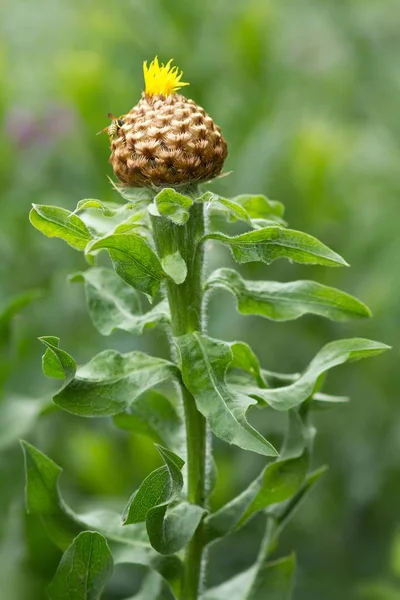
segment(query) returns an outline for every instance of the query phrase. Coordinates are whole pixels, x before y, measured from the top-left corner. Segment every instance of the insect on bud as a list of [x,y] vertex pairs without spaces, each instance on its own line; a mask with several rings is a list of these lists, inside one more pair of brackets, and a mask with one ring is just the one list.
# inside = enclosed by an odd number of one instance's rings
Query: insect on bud
[[221,172],[227,153],[227,146],[220,129],[201,107],[193,101],[177,93],[178,89],[189,84],[181,82],[182,74],[177,67],[171,67],[172,59],[166,65],[158,63],[157,56],[149,67],[144,63],[145,90],[140,101],[126,115],[114,120],[108,130],[111,141],[111,151],[110,162],[118,179],[127,186],[157,186],[186,184],[191,182],[208,180],[215,177]]

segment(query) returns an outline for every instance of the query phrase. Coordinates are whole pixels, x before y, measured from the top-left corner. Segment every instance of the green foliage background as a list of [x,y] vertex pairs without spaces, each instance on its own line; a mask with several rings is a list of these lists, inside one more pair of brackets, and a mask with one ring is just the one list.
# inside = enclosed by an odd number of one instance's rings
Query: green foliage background
[[[159,331],[137,339],[121,333],[102,339],[87,317],[81,285],[68,283],[65,276],[84,267],[84,258],[58,240],[47,240],[28,224],[30,203],[61,205],[70,209],[83,197],[110,199],[114,194],[106,177],[110,174],[107,137],[94,135],[108,124],[107,113],[122,114],[137,102],[142,88],[141,62],[158,54],[162,61],[173,57],[192,86],[186,91],[220,123],[231,150],[225,168],[233,174],[214,185],[224,196],[260,192],[285,203],[289,223],[322,239],[350,262],[352,269],[324,269],[276,262],[270,267],[252,264],[242,271],[249,278],[288,280],[305,277],[344,289],[363,299],[375,313],[372,321],[338,324],[311,317],[283,324],[235,314],[234,299],[222,292],[211,297],[209,331],[215,338],[248,340],[268,370],[300,371],[324,343],[337,338],[356,336],[378,339],[396,347],[382,358],[342,368],[329,376],[329,392],[351,395],[352,403],[317,415],[316,465],[327,461],[331,469],[284,535],[280,554],[295,548],[300,557],[295,600],[372,598],[386,600],[400,599],[400,559],[398,535],[400,427],[398,349],[400,281],[398,275],[399,239],[400,89],[400,13],[397,0],[132,0],[128,2],[21,0],[0,8],[0,175],[1,179],[0,300],[4,307],[13,296],[39,287],[42,297],[18,312],[10,327],[0,316],[0,377],[5,387],[4,396],[43,397],[55,388],[41,375],[39,335],[59,335],[63,347],[83,363],[106,346],[125,351],[135,348],[166,357],[168,343]],[[122,507],[134,488],[160,461],[154,448],[141,436],[130,437],[103,420],[85,420],[55,411],[43,416],[28,435],[24,432],[30,421],[21,404],[17,432],[5,417],[0,424],[0,597],[9,600],[42,600],[60,557],[36,520],[23,514],[23,458],[15,439],[25,435],[64,468],[62,490],[78,505],[109,502]],[[240,491],[259,471],[263,459],[218,442],[219,483],[213,501],[216,508]],[[227,540],[223,549],[211,553],[210,583],[220,582],[253,562],[262,526],[256,518],[250,528]],[[105,598],[118,600],[132,592],[132,577],[139,581],[140,571],[117,568]],[[209,252],[209,267],[231,266],[228,250],[215,246]],[[274,441],[281,422],[265,423],[263,431]]]

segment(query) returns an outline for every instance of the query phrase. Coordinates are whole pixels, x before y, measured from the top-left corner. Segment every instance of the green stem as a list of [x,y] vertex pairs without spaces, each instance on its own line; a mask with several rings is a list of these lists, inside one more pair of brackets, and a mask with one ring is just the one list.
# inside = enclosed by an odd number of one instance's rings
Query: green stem
[[[179,251],[187,266],[187,276],[184,282],[179,285],[168,279],[166,286],[171,315],[172,335],[176,337],[195,331],[202,331],[202,289],[203,251],[198,242],[204,233],[204,206],[198,202],[192,206],[189,219],[185,225],[179,226],[162,217],[152,217],[154,236],[157,249],[161,258]],[[189,502],[204,507],[206,502],[207,427],[205,419],[197,409],[194,398],[182,383],[182,394],[186,428],[187,460],[187,496]],[[204,546],[203,525],[200,524],[186,550],[182,587],[181,600],[197,600],[200,590],[203,565],[203,552]]]

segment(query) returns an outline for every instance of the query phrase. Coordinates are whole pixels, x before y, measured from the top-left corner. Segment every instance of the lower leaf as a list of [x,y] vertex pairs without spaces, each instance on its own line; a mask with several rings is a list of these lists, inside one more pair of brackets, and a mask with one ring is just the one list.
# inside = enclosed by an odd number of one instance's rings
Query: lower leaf
[[290,600],[292,593],[294,581],[295,567],[295,560],[293,554],[291,556],[269,563],[253,567],[217,587],[211,589],[201,596],[201,600]]
[[143,524],[132,525],[128,528],[122,526],[120,515],[116,512],[102,509],[82,514],[76,514],[66,505],[61,496],[58,487],[58,482],[62,470],[59,466],[29,443],[21,441],[25,457],[26,483],[26,504],[28,512],[39,516],[43,523],[50,538],[61,550],[65,550],[79,533],[86,530],[96,530],[106,537],[111,547],[115,564],[124,563],[139,564],[156,570],[167,580],[173,584],[179,579],[181,570],[181,562],[177,556],[162,556],[153,549],[149,542],[146,530]]
[[96,532],[87,531],[81,533],[76,537],[63,556],[54,578],[48,589],[48,595],[51,600],[98,600],[105,586],[113,571],[113,558],[106,540],[102,535]]

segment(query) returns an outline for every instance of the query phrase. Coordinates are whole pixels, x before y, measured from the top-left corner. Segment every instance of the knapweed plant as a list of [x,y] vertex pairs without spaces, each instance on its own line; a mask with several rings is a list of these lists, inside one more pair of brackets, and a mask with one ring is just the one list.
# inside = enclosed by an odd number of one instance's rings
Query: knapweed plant
[[[208,295],[221,288],[234,295],[239,313],[279,321],[296,319],[307,313],[338,321],[371,316],[367,307],[359,300],[339,290],[308,280],[287,283],[245,280],[237,270],[223,267],[205,275],[204,256],[209,241],[229,247],[238,265],[254,261],[269,264],[280,257],[298,263],[339,267],[347,265],[341,256],[310,235],[285,227],[282,204],[261,195],[244,194],[228,199],[205,189],[209,181],[221,173],[228,148],[219,128],[199,105],[176,92],[184,85],[181,72],[170,64],[160,65],[157,58],[148,66],[144,63],[145,91],[137,105],[106,128],[111,144],[110,162],[119,181],[115,203],[82,199],[73,212],[54,206],[34,205],[30,217],[32,224],[48,237],[58,237],[84,253],[90,268],[70,277],[85,285],[88,310],[95,327],[105,336],[119,328],[135,335],[160,326],[170,339],[171,355],[169,360],[137,351],[122,353],[112,349],[101,352],[78,369],[74,359],[60,347],[58,337],[44,337],[43,374],[63,381],[53,400],[58,407],[82,417],[112,417],[114,426],[149,436],[155,443],[163,465],[151,472],[118,513],[106,510],[77,515],[63,500],[57,487],[61,468],[32,445],[22,441],[26,465],[26,501],[28,511],[40,516],[51,539],[65,552],[48,591],[49,599],[92,600],[100,598],[116,563],[135,563],[149,570],[137,599],[145,600],[287,600],[294,586],[295,556],[270,560],[280,535],[301,502],[325,470],[309,471],[314,432],[311,420],[314,409],[344,401],[321,391],[327,371],[341,364],[381,353],[388,346],[361,338],[337,340],[324,346],[301,374],[285,375],[265,370],[246,341],[227,342],[207,336],[205,315]],[[255,565],[215,588],[207,589],[206,563],[208,547],[244,527],[255,514],[262,512],[266,523]],[[212,457],[212,437],[265,457],[265,467],[243,492],[213,513],[208,508],[217,474]],[[248,409],[287,414],[287,428],[278,449],[247,421]],[[214,228],[223,215],[228,223],[241,221],[247,231],[238,235],[223,234]],[[106,250],[113,268],[99,265]]]

